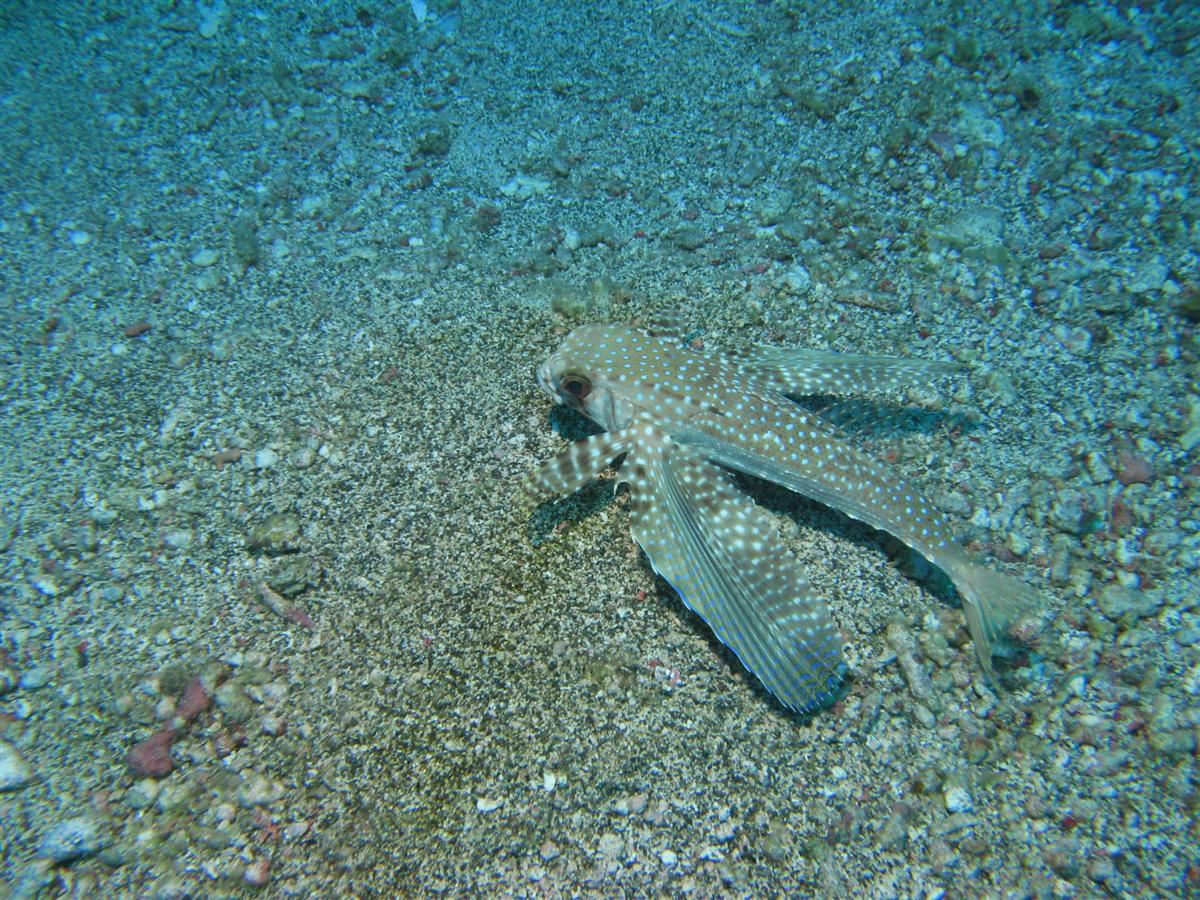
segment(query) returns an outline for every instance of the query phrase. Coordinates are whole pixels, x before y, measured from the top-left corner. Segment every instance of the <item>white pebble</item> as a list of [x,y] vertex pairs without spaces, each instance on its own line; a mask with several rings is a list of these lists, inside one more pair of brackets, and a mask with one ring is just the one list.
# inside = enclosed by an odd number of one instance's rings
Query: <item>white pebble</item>
[[278,453],[270,448],[263,448],[256,452],[254,458],[254,464],[256,469],[266,469],[274,467],[277,463],[279,459]]
[[790,293],[794,295],[804,295],[812,288],[812,277],[804,265],[796,264],[787,271],[783,278],[783,286]]
[[191,258],[192,263],[199,267],[209,267],[216,263],[219,257],[216,250],[209,248],[202,248],[194,253]]
[[94,820],[81,816],[63,821],[50,830],[38,845],[37,854],[40,858],[48,859],[55,863],[62,863],[94,855],[102,845],[99,830]]
[[947,810],[952,813],[967,812],[973,808],[973,801],[968,791],[963,787],[959,785],[952,785],[946,788],[943,795]]
[[12,791],[23,787],[32,780],[33,774],[29,766],[21,756],[15,747],[6,741],[0,739],[0,792]]
[[147,809],[155,803],[161,791],[161,783],[155,778],[144,778],[134,782],[125,795],[125,802],[130,808],[139,810]]
[[19,684],[22,689],[32,691],[40,689],[44,687],[49,683],[51,676],[51,671],[48,667],[42,666],[36,666],[24,672],[20,677]]

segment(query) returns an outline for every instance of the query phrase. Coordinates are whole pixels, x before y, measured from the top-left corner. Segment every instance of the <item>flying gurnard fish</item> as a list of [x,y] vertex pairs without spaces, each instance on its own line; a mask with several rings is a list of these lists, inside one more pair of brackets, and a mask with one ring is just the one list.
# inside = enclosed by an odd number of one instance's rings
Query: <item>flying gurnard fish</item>
[[631,530],[653,567],[779,701],[794,710],[808,713],[832,702],[846,676],[841,637],[824,598],[813,592],[794,555],[780,543],[768,516],[740,491],[728,469],[774,482],[896,536],[942,569],[959,590],[979,663],[990,675],[993,644],[1002,639],[1016,616],[1037,604],[1036,592],[1025,583],[974,562],[954,539],[947,520],[899,472],[853,448],[835,427],[793,403],[787,395],[842,395],[856,390],[893,388],[959,369],[952,363],[765,347],[726,357],[686,347],[675,323],[665,319],[644,329],[620,325],[588,325],[574,329],[537,371],[538,384],[559,401],[584,414],[604,429],[537,467],[526,479],[525,490],[538,502],[577,491],[624,454],[617,481],[630,487]]

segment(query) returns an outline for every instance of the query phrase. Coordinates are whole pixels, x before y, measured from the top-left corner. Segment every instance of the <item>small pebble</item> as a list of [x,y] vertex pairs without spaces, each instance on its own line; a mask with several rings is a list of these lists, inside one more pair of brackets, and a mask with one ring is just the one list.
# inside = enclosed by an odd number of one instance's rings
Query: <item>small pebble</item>
[[146,809],[155,803],[161,791],[161,784],[156,778],[143,778],[134,782],[125,795],[125,802],[130,808],[139,810]]
[[37,855],[58,864],[94,855],[103,846],[96,822],[89,817],[81,816],[66,820],[53,827],[43,838],[37,847]]
[[270,876],[270,867],[269,860],[261,858],[246,866],[243,876],[244,881],[248,884],[258,887],[264,886],[268,883]]
[[126,756],[126,762],[135,775],[160,777],[169,773],[173,767],[173,761],[169,751],[175,736],[174,730],[166,728],[159,731],[135,745]]
[[237,799],[239,804],[244,808],[259,806],[266,807],[280,799],[283,795],[283,790],[281,786],[264,775],[257,773],[253,773],[243,781],[238,791]]
[[37,690],[46,686],[49,682],[52,674],[50,668],[43,666],[38,666],[28,670],[21,675],[19,682],[19,686],[23,689],[31,691]]
[[0,739],[0,792],[14,791],[23,787],[32,780],[33,774],[31,769],[13,745],[4,740]]
[[1117,460],[1118,468],[1116,474],[1117,480],[1126,485],[1135,484],[1149,484],[1153,478],[1153,469],[1149,462],[1142,457],[1126,451],[1119,451]]
[[273,467],[279,462],[279,454],[274,450],[270,448],[263,448],[256,452],[254,458],[254,464],[256,469],[268,469]]
[[199,267],[209,267],[216,263],[218,259],[218,252],[210,248],[202,248],[194,253],[191,258],[192,263]]
[[947,810],[952,813],[969,812],[973,807],[973,801],[968,791],[960,785],[950,785],[944,791],[943,795]]

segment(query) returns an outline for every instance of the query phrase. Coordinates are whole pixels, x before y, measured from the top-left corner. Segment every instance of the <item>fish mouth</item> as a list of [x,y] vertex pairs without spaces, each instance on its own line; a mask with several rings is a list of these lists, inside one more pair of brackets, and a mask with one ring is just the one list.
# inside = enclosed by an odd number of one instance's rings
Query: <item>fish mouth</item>
[[539,385],[559,402],[563,402],[563,398],[559,394],[555,387],[552,372],[552,359],[541,364],[538,368],[536,374],[536,379]]

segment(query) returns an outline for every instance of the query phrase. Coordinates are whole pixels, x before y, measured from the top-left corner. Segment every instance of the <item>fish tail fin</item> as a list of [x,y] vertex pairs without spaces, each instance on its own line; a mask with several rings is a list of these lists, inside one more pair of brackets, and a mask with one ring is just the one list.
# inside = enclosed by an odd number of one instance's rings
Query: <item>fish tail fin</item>
[[1038,609],[1042,602],[1035,588],[1015,577],[996,571],[965,558],[951,569],[952,578],[962,597],[965,616],[980,664],[989,675],[993,672],[991,659],[996,647],[1007,639],[1011,626],[1023,615]]

